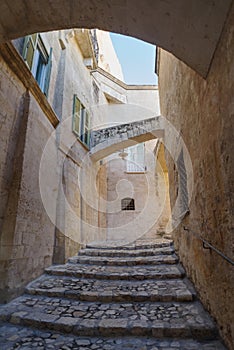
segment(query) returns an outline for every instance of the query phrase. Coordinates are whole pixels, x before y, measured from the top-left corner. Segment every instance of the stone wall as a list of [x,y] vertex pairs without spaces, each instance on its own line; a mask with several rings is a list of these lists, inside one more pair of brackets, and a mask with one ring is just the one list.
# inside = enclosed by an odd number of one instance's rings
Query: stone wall
[[[5,216],[10,214],[8,210],[10,200],[11,201],[18,200],[19,195],[20,179],[17,175],[16,166],[19,172],[22,165],[22,158],[18,157],[18,161],[14,160],[20,141],[21,130],[24,130],[24,134],[23,139],[25,136],[25,125],[27,122],[27,116],[24,116],[24,106],[25,102],[23,96],[25,92],[23,84],[19,84],[16,78],[12,76],[11,71],[3,61],[1,61],[0,77],[1,83],[1,93],[0,97],[1,101],[0,122],[0,146],[1,150],[0,169],[0,238],[1,242],[0,251],[0,255],[1,259],[0,264],[0,277],[1,299],[5,299],[7,296],[7,271],[9,267],[13,248],[14,232],[15,219],[9,221],[13,223],[9,226],[9,231],[4,234],[3,229],[5,225]],[[17,209],[16,205],[11,208],[11,213],[15,216]],[[23,148],[24,144],[20,147]],[[12,190],[10,194],[10,189]]]
[[[43,151],[44,145],[53,129],[53,127],[43,113],[34,98],[24,87],[1,59],[1,113],[1,180],[0,184],[1,198],[1,221],[0,240],[1,258],[0,262],[1,268],[1,290],[0,294],[1,300],[4,302],[15,296],[23,290],[23,286],[31,279],[42,273],[44,268],[51,264],[54,240],[54,228],[44,210],[40,196],[38,176],[41,156]],[[46,177],[51,178],[56,178],[53,168],[47,170]]]
[[62,165],[60,169],[62,181],[60,184],[60,191],[58,192],[57,207],[57,224],[55,242],[55,248],[53,260],[54,263],[64,263],[70,257],[76,255],[80,248],[85,246],[87,242],[106,239],[105,232],[106,223],[105,225],[106,208],[101,208],[99,201],[100,194],[105,198],[106,183],[105,170],[98,164],[92,164],[84,149],[83,156],[87,158],[78,159],[77,155],[81,150],[79,144],[74,144],[72,148],[72,152],[69,152],[67,156],[62,159]]
[[[167,180],[162,164],[162,157],[156,161],[154,151],[156,140],[145,142],[145,157],[144,162],[146,170],[141,172],[129,171],[127,167],[128,158],[121,159],[118,152],[107,158],[106,157],[107,175],[107,198],[108,202],[107,215],[107,237],[111,240],[123,240],[131,242],[137,239],[155,239],[156,237],[164,235],[170,216],[170,207]],[[125,198],[134,198],[135,210],[121,210],[121,200]],[[125,150],[126,153],[130,152],[127,147]]]
[[[232,9],[213,59],[207,79],[205,80],[172,55],[160,49],[159,70],[159,81],[161,112],[175,127],[185,142],[191,157],[194,177],[194,187],[191,202],[189,206],[190,213],[185,217],[181,224],[174,232],[175,244],[183,264],[196,287],[205,306],[217,320],[223,337],[231,350],[234,340],[233,319],[233,289],[234,285],[233,266],[213,251],[202,247],[202,243],[191,231],[199,234],[227,256],[233,259],[233,193],[234,189],[233,182],[234,157],[233,136],[234,101],[233,97],[234,85],[234,35],[234,9]],[[178,177],[177,170],[172,160],[167,155],[167,163],[169,171],[170,191],[171,203],[174,204],[177,196],[178,186]],[[188,227],[190,231],[184,231],[183,225]]]
[[[90,199],[97,204],[94,211],[87,201],[81,199],[89,189],[91,183],[99,182],[98,190],[105,194],[105,186],[103,181],[99,181],[98,171],[99,165],[93,164],[88,155],[88,149],[80,142],[72,131],[73,94],[77,94],[88,110],[93,105],[94,97],[89,70],[83,65],[83,58],[73,36],[67,43],[67,48],[63,51],[59,42],[59,32],[41,35],[48,50],[53,46],[53,60],[48,102],[38,87],[31,74],[27,72],[29,80],[21,78],[22,72],[27,68],[17,55],[13,48],[7,51],[1,59],[1,92],[0,97],[1,101],[0,144],[1,151],[0,184],[0,281],[0,302],[6,302],[20,294],[27,283],[42,273],[45,267],[49,266],[52,262],[61,263],[65,262],[68,257],[77,253],[82,244],[94,239],[104,238],[105,231],[96,229],[100,219],[105,227],[105,213],[99,214],[98,191],[89,192]],[[56,117],[51,105],[58,114],[61,124],[55,129],[48,118],[47,111]],[[86,169],[84,173],[85,181],[79,187],[78,178],[78,170],[82,167]],[[89,224],[88,229],[84,233],[81,223],[80,214],[85,225]],[[22,39],[19,39],[17,48],[22,48]],[[66,126],[61,127],[64,121]]]

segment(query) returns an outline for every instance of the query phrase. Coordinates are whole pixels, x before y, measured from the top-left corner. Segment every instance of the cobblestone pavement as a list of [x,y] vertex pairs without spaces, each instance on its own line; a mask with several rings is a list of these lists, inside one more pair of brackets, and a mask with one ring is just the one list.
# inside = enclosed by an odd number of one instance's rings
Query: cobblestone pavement
[[131,257],[133,256],[127,257],[119,257],[97,256],[81,256],[83,255],[73,257],[69,259],[70,264],[71,263],[92,264],[103,265],[132,266],[139,265],[143,265],[166,264],[173,264],[178,262],[178,259],[175,254],[171,254],[167,255],[163,254],[162,254],[147,257],[143,256]]
[[82,251],[78,256],[71,259],[68,264],[47,268],[45,274],[28,285],[25,294],[5,306],[0,307],[0,350],[25,349],[59,349],[63,350],[76,349],[118,350],[122,349],[155,350],[183,349],[190,350],[226,350],[218,336],[217,328],[214,322],[197,299],[195,291],[192,285],[184,275],[184,271],[175,254],[171,242],[162,241],[153,244],[145,243],[119,248],[108,245],[101,248],[95,248],[91,245]]
[[127,249],[129,250],[123,249],[91,249],[93,248],[86,249],[82,249],[78,255],[95,256],[116,257],[129,257],[130,254],[132,258],[136,257],[140,257],[149,256],[173,254],[175,252],[174,251],[173,247],[161,247],[163,248],[155,247],[157,248],[145,249]]
[[78,277],[87,278],[123,280],[134,280],[157,279],[180,278],[184,276],[185,274],[184,270],[181,265],[164,265],[164,264],[152,266],[148,265],[146,266],[142,266],[138,265],[137,270],[135,266],[107,266],[103,265],[73,264],[67,264],[65,265],[58,265],[52,266],[46,269],[46,273],[53,275],[57,275]]
[[135,337],[115,338],[85,337],[69,336],[56,332],[36,330],[19,326],[12,326],[7,324],[7,325],[0,326],[0,349],[3,350],[48,350],[106,350],[154,350],[212,350],[225,350],[225,347],[218,341],[207,341],[201,342],[193,340],[173,340],[169,339],[159,340],[147,337]]
[[31,294],[46,295],[64,297],[64,296],[85,301],[94,301],[98,300],[103,302],[118,301],[186,301],[192,301],[195,295],[195,291],[187,279],[154,280],[136,281],[114,281],[90,279],[81,279],[62,276],[60,277],[44,275],[26,287],[26,291]]
[[126,241],[101,241],[93,242],[89,244],[87,244],[87,248],[111,249],[120,249],[124,250],[143,249],[150,249],[168,247],[173,246],[173,241],[171,240],[160,238],[162,239],[150,240],[139,239],[136,242],[130,243]]

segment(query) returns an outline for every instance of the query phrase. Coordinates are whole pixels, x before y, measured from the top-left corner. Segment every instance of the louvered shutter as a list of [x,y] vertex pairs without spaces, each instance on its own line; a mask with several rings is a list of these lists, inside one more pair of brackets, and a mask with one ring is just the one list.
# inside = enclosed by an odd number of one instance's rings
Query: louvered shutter
[[52,64],[52,48],[50,48],[50,52],[48,60],[48,63],[46,67],[46,74],[44,86],[44,93],[47,98],[48,96],[49,87],[51,74]]
[[81,104],[79,100],[76,95],[74,95],[73,102],[73,131],[78,135],[76,136],[80,136],[81,130],[80,131],[81,117]]
[[32,70],[34,55],[37,43],[37,39],[38,35],[37,34],[33,34],[33,35],[26,36],[25,38],[23,51],[23,55],[22,55],[24,60],[28,66],[30,70]]

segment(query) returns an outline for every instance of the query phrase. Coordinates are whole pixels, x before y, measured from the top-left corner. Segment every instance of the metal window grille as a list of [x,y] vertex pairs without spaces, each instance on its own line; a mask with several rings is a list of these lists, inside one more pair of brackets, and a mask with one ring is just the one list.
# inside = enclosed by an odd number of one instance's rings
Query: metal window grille
[[121,200],[121,210],[129,211],[131,210],[135,210],[135,203],[134,199],[130,198],[125,198]]

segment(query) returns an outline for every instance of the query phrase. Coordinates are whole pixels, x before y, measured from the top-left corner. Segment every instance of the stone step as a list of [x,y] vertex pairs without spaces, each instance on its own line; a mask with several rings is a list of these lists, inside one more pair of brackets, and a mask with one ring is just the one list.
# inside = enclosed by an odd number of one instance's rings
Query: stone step
[[218,340],[204,341],[198,341],[191,339],[158,339],[151,337],[127,337],[129,336],[118,338],[108,337],[80,337],[73,335],[62,334],[54,331],[50,331],[36,330],[29,327],[24,327],[8,324],[2,324],[0,327],[0,350],[19,349],[28,349],[43,350],[47,349],[76,350],[147,350],[199,350],[226,350],[225,346]]
[[145,301],[190,301],[194,300],[196,294],[194,289],[190,282],[186,279],[157,280],[135,281],[116,281],[89,279],[81,279],[61,276],[59,277],[44,275],[43,276],[29,284],[26,288],[26,293],[33,295],[42,295],[61,298],[66,297],[84,301],[102,302]]
[[130,244],[128,242],[122,241],[99,241],[90,243],[86,245],[86,248],[91,249],[110,249],[125,250],[152,249],[157,248],[168,247],[173,246],[173,240],[160,239],[158,240],[151,241],[141,240],[137,240],[137,241]]
[[170,246],[168,247],[163,247],[159,248],[130,250],[118,249],[91,249],[93,248],[84,249],[80,250],[78,255],[81,256],[85,256],[83,255],[90,256],[96,256],[117,257],[127,257],[125,256],[132,257],[138,257],[142,256],[143,257],[147,256],[164,255],[173,254],[174,252],[174,248]]
[[154,266],[146,265],[138,265],[136,270],[135,266],[108,266],[102,265],[68,264],[64,265],[55,265],[50,267],[45,270],[47,274],[59,276],[71,276],[79,278],[89,278],[115,280],[130,280],[128,281],[140,280],[142,281],[148,279],[160,279],[181,278],[185,276],[185,272],[181,264],[171,265],[152,265]]
[[14,324],[41,328],[70,333],[81,336],[106,336],[110,337],[117,336],[152,336],[158,338],[193,338],[199,340],[213,340],[217,339],[217,330],[214,323],[209,315],[198,301],[181,303],[177,302],[145,303],[95,303],[76,301],[71,299],[53,298],[38,296],[29,296],[25,295],[16,299],[7,305],[1,307],[0,312],[0,320]]
[[124,337],[118,338],[108,337],[81,337],[63,334],[52,331],[48,331],[36,330],[29,327],[24,327],[8,324],[2,324],[0,327],[0,350],[19,349],[28,349],[43,350],[47,349],[76,350],[135,350],[186,350],[226,350],[225,346],[218,340],[210,341],[198,341],[191,339],[157,339],[150,337]]
[[145,257],[107,257],[97,256],[99,257],[93,256],[75,256],[69,259],[67,262],[77,264],[75,263],[87,264],[104,265],[115,266],[113,265],[119,266],[123,266],[146,265],[169,264],[175,264],[178,262],[178,258],[175,254],[167,255],[160,254],[160,255]]

